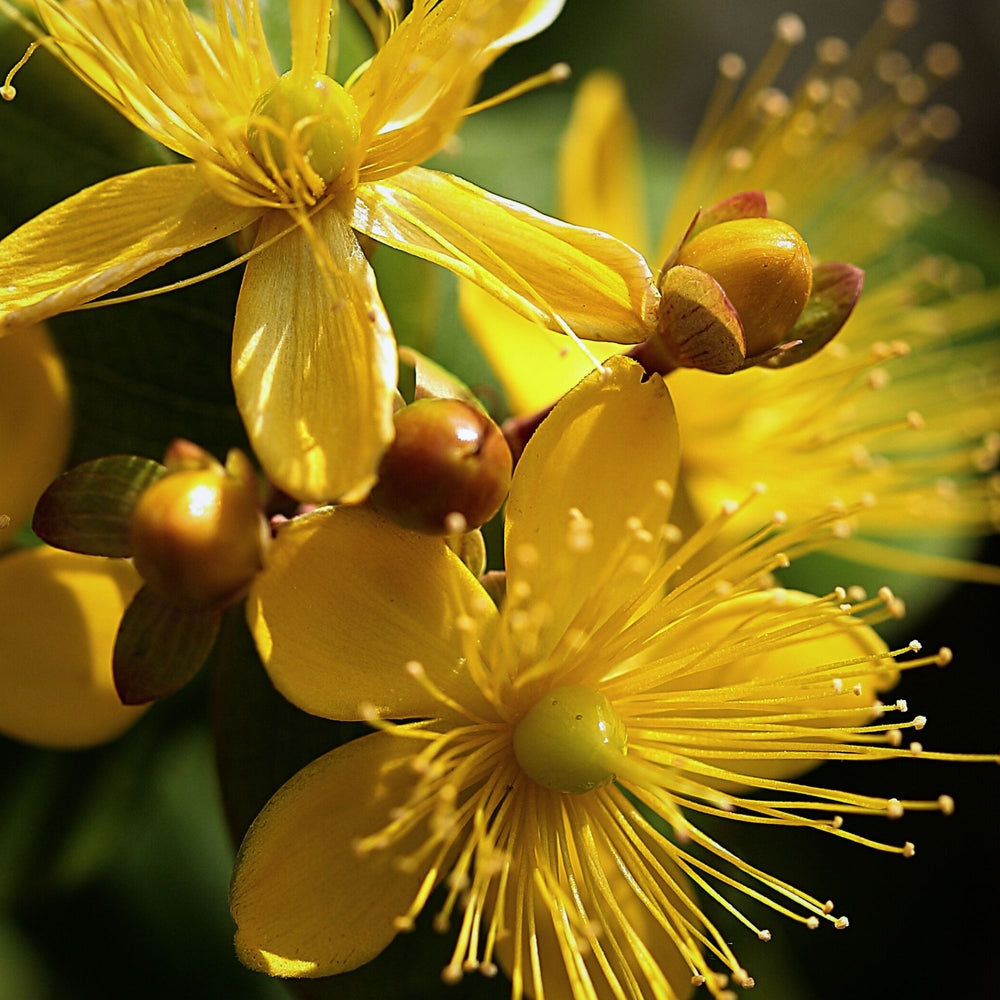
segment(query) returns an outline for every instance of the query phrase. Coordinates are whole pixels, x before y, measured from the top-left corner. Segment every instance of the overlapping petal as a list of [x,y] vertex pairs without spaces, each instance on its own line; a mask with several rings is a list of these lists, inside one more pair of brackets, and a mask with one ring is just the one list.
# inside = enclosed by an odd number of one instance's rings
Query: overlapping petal
[[569,225],[484,191],[457,177],[415,167],[384,181],[360,186],[351,222],[356,229],[380,241],[437,263],[475,282],[524,315],[555,331],[570,328],[580,337],[634,343],[647,337],[658,297],[647,264],[637,252],[606,234]]
[[0,531],[0,549],[6,547],[29,517],[41,493],[62,468],[70,440],[72,413],[69,385],[61,362],[44,326],[34,326],[0,340],[0,513],[10,519],[6,528]]
[[64,200],[28,222],[0,242],[0,288],[4,289],[0,310],[0,332],[39,321],[74,308],[120,287],[194,248],[219,240],[248,226],[260,215],[260,210],[236,206],[219,199],[206,185],[192,164],[153,167],[113,177]]
[[[621,606],[636,582],[620,565],[623,539],[629,538],[626,523],[631,516],[654,528],[665,522],[680,457],[674,408],[662,379],[656,375],[646,380],[641,366],[627,358],[611,357],[604,372],[595,372],[569,392],[535,432],[517,465],[507,505],[505,550],[509,591],[525,580],[533,594],[543,596],[551,612],[541,632],[540,653],[551,647],[587,601],[595,624],[604,612]],[[572,509],[591,523],[592,544],[585,549],[569,538]],[[525,559],[525,550],[535,555]]]
[[129,562],[82,555],[46,548],[19,551],[0,560],[0,591],[3,595],[3,612],[0,616],[0,731],[11,737],[44,746],[69,748],[89,746],[114,738],[132,724],[145,709],[121,705],[112,678],[112,651],[121,616],[142,581]]
[[288,234],[253,257],[247,266],[237,308],[234,333],[232,377],[238,405],[256,453],[271,481],[300,500],[360,500],[374,484],[378,462],[393,433],[392,409],[396,379],[395,343],[368,263],[339,210],[330,206],[296,228],[284,213],[269,213],[262,221],[258,236],[259,246],[289,228]]
[[287,699],[312,714],[338,719],[360,719],[359,705],[366,702],[387,717],[437,717],[447,710],[406,671],[407,662],[420,661],[435,684],[452,697],[483,712],[489,711],[466,669],[458,619],[469,614],[479,621],[481,633],[496,618],[496,611],[475,579],[442,539],[404,530],[363,508],[326,509],[282,527],[271,548],[269,565],[253,584],[247,606],[248,621],[273,684]]
[[[270,799],[246,835],[234,866],[230,896],[231,913],[237,924],[236,947],[240,959],[250,967],[277,976],[317,977],[347,971],[366,963],[385,948],[397,932],[392,920],[406,912],[425,871],[405,872],[392,865],[395,851],[369,853],[360,858],[354,849],[355,841],[386,826],[393,808],[405,801],[413,780],[410,742],[377,732],[332,751],[301,770]],[[408,838],[414,850],[426,834],[420,828]]]

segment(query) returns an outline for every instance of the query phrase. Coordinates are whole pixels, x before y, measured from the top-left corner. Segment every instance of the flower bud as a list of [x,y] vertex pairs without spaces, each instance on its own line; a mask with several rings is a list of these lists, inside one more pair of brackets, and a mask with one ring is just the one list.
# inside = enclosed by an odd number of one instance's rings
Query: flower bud
[[300,156],[326,185],[339,175],[360,135],[359,115],[355,103],[343,87],[327,76],[317,73],[305,75],[291,72],[282,76],[258,98],[251,113],[247,130],[247,140],[256,159],[266,168],[276,167],[279,173],[300,174],[302,165],[295,160]]
[[263,547],[268,536],[266,524],[251,489],[219,469],[184,470],[163,476],[140,494],[132,514],[130,540],[135,566],[151,590],[177,607],[206,609],[228,605],[239,599],[263,564]]
[[421,398],[395,414],[396,437],[381,461],[378,481],[369,498],[373,507],[405,527],[431,534],[450,534],[482,525],[498,511],[509,489],[512,469],[511,453],[498,426],[472,404],[449,398]]
[[673,264],[693,267],[711,276],[721,287],[739,318],[746,342],[746,356],[750,358],[766,353],[783,342],[794,326],[809,299],[812,283],[812,268],[808,247],[796,230],[784,222],[765,218],[744,218],[719,223],[695,235],[679,249]]

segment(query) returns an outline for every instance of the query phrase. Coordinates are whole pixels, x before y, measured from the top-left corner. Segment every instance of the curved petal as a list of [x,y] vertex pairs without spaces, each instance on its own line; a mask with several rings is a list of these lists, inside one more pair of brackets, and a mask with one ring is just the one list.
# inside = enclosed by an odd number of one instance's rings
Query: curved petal
[[654,328],[657,293],[646,262],[636,251],[601,232],[572,226],[485,191],[455,176],[415,167],[384,181],[359,186],[351,225],[375,239],[439,264],[477,283],[522,314],[551,329],[565,331],[567,326],[582,338],[632,343],[644,340]]
[[[508,405],[518,416],[535,413],[550,405],[594,369],[594,362],[566,336],[545,329],[515,312],[478,286],[463,280],[460,285],[459,304],[464,325],[483,352],[502,385]],[[599,362],[624,349],[621,345],[590,341],[587,345]]]
[[[524,579],[533,594],[545,602],[551,613],[543,630],[542,649],[550,647],[587,602],[597,617],[621,604],[637,584],[621,565],[626,555],[634,555],[626,522],[633,516],[655,532],[666,519],[679,462],[677,426],[671,399],[661,377],[646,378],[640,365],[618,355],[608,359],[606,371],[592,373],[560,401],[531,438],[515,470],[507,507],[505,543],[508,593]],[[591,524],[584,539],[570,531],[571,511],[576,510]]]
[[[248,261],[237,307],[234,335],[232,373],[237,403],[255,451],[270,480],[299,500],[320,502],[335,499],[350,503],[363,498],[374,483],[380,457],[393,436],[392,409],[397,370],[395,342],[375,284],[374,274],[340,212],[332,205],[308,220],[308,228],[296,228]],[[274,211],[262,218],[257,244],[270,240],[290,225],[288,214]]]
[[386,733],[375,733],[337,748],[299,771],[272,796],[247,832],[235,862],[230,893],[231,913],[237,925],[235,940],[237,954],[248,967],[279,977],[318,977],[351,970],[374,958],[395,937],[394,919],[406,913],[425,873],[401,871],[390,863],[394,857],[414,851],[424,834],[420,828],[390,850],[359,855],[353,847],[359,838],[375,834],[389,822],[391,810],[406,803],[413,781],[411,743]]
[[[844,693],[823,695],[821,701],[804,696],[796,698],[800,675],[816,674],[818,667],[864,657],[877,657],[889,651],[887,645],[873,629],[850,617],[827,618],[814,629],[787,638],[779,645],[769,644],[766,651],[754,653],[741,650],[738,658],[667,681],[670,691],[717,691],[725,687],[771,680],[789,689],[777,710],[781,713],[823,713],[800,723],[810,728],[827,729],[865,725],[871,717],[857,714],[858,707],[873,705],[878,694],[894,686],[899,673],[890,657],[879,661],[879,668],[869,667],[860,678],[855,676],[858,668],[844,668]],[[684,621],[669,631],[672,648],[716,647],[749,622],[757,634],[788,625],[787,611],[817,601],[812,595],[788,590],[781,605],[777,607],[770,593],[744,595],[724,602],[690,622]],[[808,760],[756,759],[752,752],[747,758],[711,759],[712,766],[753,777],[785,780],[811,770],[817,762]],[[739,711],[718,708],[710,725],[717,729],[728,714],[735,715]]]
[[536,36],[552,24],[565,6],[565,0],[530,0],[513,29],[490,46],[490,50],[503,49]]
[[146,707],[123,707],[115,691],[112,674],[112,651],[120,619],[141,581],[129,562],[82,555],[49,548],[37,548],[17,552],[0,560],[0,585],[4,606],[0,621],[0,731],[16,739],[48,747],[82,747],[104,742],[120,734],[140,716]]
[[502,3],[490,0],[417,0],[411,12],[399,25],[349,91],[362,117],[361,145],[367,151],[362,175],[401,169],[405,164],[421,162],[434,153],[457,127],[483,72],[508,43],[505,39],[521,25],[520,19],[538,0],[512,0]]
[[441,538],[405,531],[364,508],[328,508],[282,526],[271,547],[267,569],[256,578],[248,598],[247,617],[272,683],[287,698],[308,713],[336,719],[359,719],[361,703],[373,704],[380,714],[393,718],[441,716],[445,707],[404,669],[409,660],[422,663],[433,682],[459,702],[478,712],[488,711],[465,669],[462,640],[455,621],[464,614],[479,620],[481,633],[496,617],[496,610],[476,580]]
[[188,251],[223,238],[246,227],[259,216],[260,211],[226,203],[209,189],[193,164],[152,167],[113,177],[90,187],[46,210],[0,242],[0,287],[5,289],[0,315],[0,333],[20,325],[33,323],[79,306],[119,288]]
[[585,78],[575,98],[571,118],[560,147],[559,170],[560,217],[575,224],[602,230],[641,250],[648,246],[643,185],[636,125],[627,105],[622,80],[610,72],[593,72]]
[[6,528],[0,531],[0,549],[4,548],[27,521],[40,495],[61,470],[69,444],[72,422],[70,391],[65,372],[55,348],[44,327],[36,325],[0,340],[0,514],[10,518]]

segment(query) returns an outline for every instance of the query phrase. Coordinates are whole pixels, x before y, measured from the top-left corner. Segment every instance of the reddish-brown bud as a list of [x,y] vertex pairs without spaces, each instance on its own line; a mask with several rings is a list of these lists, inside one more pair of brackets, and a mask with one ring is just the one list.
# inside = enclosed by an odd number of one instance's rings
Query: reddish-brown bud
[[464,401],[448,398],[421,398],[395,414],[396,437],[381,461],[378,481],[369,498],[373,507],[405,527],[431,534],[451,534],[482,525],[498,511],[509,489],[512,467],[511,453],[499,428],[486,414]]
[[151,590],[176,607],[203,609],[224,606],[240,598],[262,565],[267,528],[253,492],[246,484],[218,469],[187,470],[169,474],[149,486],[138,498],[131,519],[130,540],[135,566]]

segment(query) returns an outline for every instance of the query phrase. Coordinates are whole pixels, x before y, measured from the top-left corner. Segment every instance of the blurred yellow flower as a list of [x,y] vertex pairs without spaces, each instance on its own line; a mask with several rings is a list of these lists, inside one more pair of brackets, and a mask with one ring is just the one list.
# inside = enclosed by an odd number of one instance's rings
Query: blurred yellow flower
[[124,706],[117,695],[112,674],[112,652],[121,617],[142,581],[128,561],[87,556],[39,546],[0,558],[0,585],[4,606],[0,621],[0,684],[5,695],[0,700],[0,732],[9,737],[45,747],[73,748],[90,746],[113,739],[133,723],[149,706]]
[[[38,41],[138,128],[192,162],[154,167],[110,178],[52,207],[0,242],[0,329],[9,329],[84,305],[194,248],[255,226],[235,319],[232,371],[237,401],[256,454],[273,482],[300,500],[360,500],[372,485],[379,457],[391,438],[396,359],[393,336],[356,232],[452,268],[544,323],[599,337],[630,319],[649,294],[650,276],[639,256],[613,239],[550,219],[449,176],[416,166],[438,150],[466,116],[480,75],[511,44],[543,28],[557,16],[564,0],[418,0],[402,21],[386,6],[370,11],[385,44],[341,86],[329,77],[333,0],[288,0],[293,68],[280,78],[274,68],[257,1],[215,0],[209,21],[168,0],[35,0],[46,33]],[[11,73],[0,93],[12,100]]]
[[875,700],[901,669],[949,659],[948,651],[894,663],[920,644],[889,652],[869,625],[899,611],[891,593],[870,601],[839,589],[819,598],[761,586],[762,578],[824,532],[842,532],[837,511],[794,526],[777,518],[711,566],[671,587],[672,578],[745,504],[726,502],[713,523],[685,541],[666,520],[678,458],[677,427],[664,382],[628,359],[613,358],[562,399],[532,438],[515,471],[506,521],[506,597],[500,608],[442,540],[404,532],[363,508],[326,509],[287,524],[277,535],[271,564],[252,588],[247,615],[269,674],[277,689],[306,712],[335,719],[365,719],[380,731],[329,752],[298,773],[275,794],[250,828],[237,858],[231,892],[238,954],[249,966],[276,976],[324,976],[362,966],[412,924],[440,886],[438,929],[458,925],[446,982],[473,971],[510,974],[513,998],[684,997],[699,983],[715,997],[729,997],[727,977],[746,988],[753,980],[693,893],[692,883],[764,941],[771,937],[734,902],[743,894],[808,927],[848,925],[831,902],[815,898],[728,852],[699,825],[699,815],[770,826],[810,828],[896,854],[912,855],[913,844],[881,844],[848,829],[852,815],[897,816],[907,809],[951,810],[951,801],[909,802],[805,786],[793,778],[822,760],[865,761],[914,756],[957,759],[902,746],[903,733],[924,727],[923,717],[902,721],[907,706]]
[[[776,22],[774,46],[740,92],[744,63],[732,53],[719,61],[719,81],[651,260],[667,254],[698,209],[747,189],[765,192],[770,210],[803,233],[815,258],[878,265],[850,319],[834,343],[802,365],[776,372],[757,368],[723,380],[700,371],[680,370],[669,375],[683,440],[681,481],[700,517],[710,516],[721,496],[759,479],[766,482],[777,505],[797,510],[803,502],[877,498],[878,503],[859,515],[860,530],[838,551],[857,561],[946,577],[1000,582],[1000,569],[912,550],[911,538],[989,535],[1000,520],[1000,480],[994,472],[1000,449],[1000,349],[994,334],[1000,317],[1000,287],[983,288],[975,269],[924,254],[895,265],[889,259],[920,219],[944,206],[949,193],[942,183],[927,176],[920,160],[955,130],[955,112],[927,102],[936,84],[958,70],[959,56],[948,44],[933,45],[915,68],[889,46],[916,10],[913,4],[889,3],[855,58],[844,41],[826,38],[817,45],[817,62],[788,96],[772,85],[790,49],[805,36],[801,20],[788,14]],[[617,78],[595,73],[581,86],[560,158],[561,214],[571,221],[603,228],[642,249],[648,245],[636,131]],[[501,378],[514,412],[525,415],[548,405],[593,366],[564,340],[531,327],[470,287],[464,287],[462,316]],[[601,360],[613,346],[588,344]]]
[[0,340],[0,550],[10,545],[19,529],[26,524],[41,493],[62,468],[68,449],[72,425],[72,406],[68,382],[61,360],[45,328],[39,324]]

